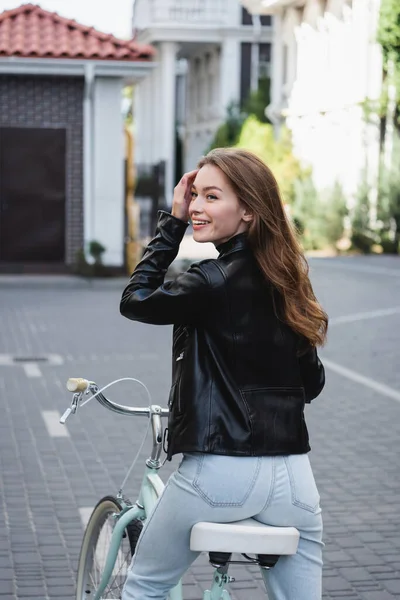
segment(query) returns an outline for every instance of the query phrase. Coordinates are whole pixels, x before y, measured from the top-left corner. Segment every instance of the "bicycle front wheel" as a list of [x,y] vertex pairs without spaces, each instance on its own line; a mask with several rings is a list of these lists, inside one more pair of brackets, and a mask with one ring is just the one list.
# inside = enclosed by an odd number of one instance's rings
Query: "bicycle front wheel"
[[[106,496],[100,500],[94,509],[87,525],[83,539],[78,566],[76,600],[93,600],[100,583],[109,549],[115,521],[115,517],[122,509],[118,500],[112,496]],[[108,600],[116,600],[121,598],[123,587],[140,532],[142,528],[142,521],[135,520],[127,526],[122,539],[114,567],[106,588],[101,597]]]

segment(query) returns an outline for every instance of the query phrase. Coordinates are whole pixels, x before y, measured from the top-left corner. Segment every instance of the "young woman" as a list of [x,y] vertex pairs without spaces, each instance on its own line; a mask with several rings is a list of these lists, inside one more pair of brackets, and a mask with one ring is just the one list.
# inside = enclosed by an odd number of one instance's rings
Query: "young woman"
[[[188,549],[191,527],[198,521],[229,522],[252,517],[270,526],[295,526],[301,534],[297,555],[279,558],[275,567],[263,574],[270,600],[321,600],[322,524],[318,493],[307,454],[310,449],[303,407],[320,393],[324,385],[324,370],[315,349],[325,341],[328,321],[326,314],[316,300],[308,275],[308,267],[284,210],[275,178],[267,166],[253,154],[240,149],[215,149],[201,160],[196,170],[185,174],[175,189],[171,214],[161,211],[156,233],[122,295],[120,311],[127,318],[149,324],[174,324],[172,385],[169,399],[168,458],[177,453],[183,453],[183,460],[166,485],[165,490],[142,532],[123,592],[123,600],[163,600],[198,555]],[[213,242],[219,252],[219,258],[198,263],[172,281],[164,282],[165,273],[176,256],[190,218],[193,225],[194,239],[199,242]]]

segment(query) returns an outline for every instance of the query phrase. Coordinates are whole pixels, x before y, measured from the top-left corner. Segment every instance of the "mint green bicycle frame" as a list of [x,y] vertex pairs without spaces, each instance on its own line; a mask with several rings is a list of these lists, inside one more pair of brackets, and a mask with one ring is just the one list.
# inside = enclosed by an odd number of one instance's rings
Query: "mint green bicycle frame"
[[[138,498],[135,506],[131,507],[123,503],[123,509],[118,516],[113,532],[109,550],[99,587],[94,597],[94,600],[100,600],[103,593],[112,574],[125,528],[132,520],[137,519],[144,520],[154,507],[164,488],[164,484],[156,471],[160,467],[146,466],[145,472]],[[170,592],[169,596],[170,600],[183,600],[182,591],[182,584],[180,581],[177,586]]]
[[[159,476],[157,472],[157,468],[147,466],[138,499],[136,505],[132,507],[125,505],[118,517],[112,536],[109,550],[99,587],[94,597],[94,600],[101,600],[101,596],[106,587],[113,571],[123,534],[126,527],[133,519],[145,519],[154,507],[164,488],[164,484]],[[227,574],[221,573],[216,569],[214,574],[212,587],[210,591],[204,591],[203,600],[230,600],[229,592],[223,588],[228,582]],[[182,583],[181,581],[169,592],[169,600],[183,600],[182,589]]]
[[[120,405],[106,398],[101,392],[96,384],[82,379],[68,380],[77,386],[71,390],[79,390],[74,395],[70,406],[59,421],[64,424],[68,417],[76,412],[84,393],[91,392],[101,405],[114,412],[125,415],[140,415],[149,417],[151,421],[153,437],[153,447],[151,455],[146,461],[145,471],[136,505],[127,504],[124,500],[121,489],[116,497],[121,504],[122,509],[120,513],[115,515],[116,521],[113,531],[104,569],[99,586],[94,596],[94,600],[100,600],[103,593],[112,575],[124,532],[128,524],[135,519],[145,520],[153,509],[163,491],[165,486],[158,474],[161,465],[160,458],[162,450],[163,431],[161,417],[168,415],[169,411],[156,405],[152,405],[147,408],[136,408]],[[229,593],[225,588],[230,579],[227,573],[227,567],[217,567],[214,572],[211,590],[204,591],[203,600],[231,600]],[[169,600],[183,600],[181,580],[169,593]]]

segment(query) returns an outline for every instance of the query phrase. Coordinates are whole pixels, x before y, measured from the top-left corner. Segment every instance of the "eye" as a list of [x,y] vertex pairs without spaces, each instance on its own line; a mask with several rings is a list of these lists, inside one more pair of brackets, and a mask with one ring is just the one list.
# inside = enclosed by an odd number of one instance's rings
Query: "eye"
[[218,198],[213,194],[208,194],[207,197],[207,199],[215,200]]
[[195,197],[197,197],[198,194],[195,192],[193,191],[192,190],[190,195],[192,199]]

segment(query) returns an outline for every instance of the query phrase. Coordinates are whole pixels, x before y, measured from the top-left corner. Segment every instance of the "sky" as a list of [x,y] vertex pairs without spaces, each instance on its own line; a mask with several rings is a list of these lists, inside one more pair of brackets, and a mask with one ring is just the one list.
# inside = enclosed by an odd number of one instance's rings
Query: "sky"
[[73,19],[85,25],[91,26],[105,33],[111,33],[117,37],[126,39],[132,37],[131,28],[133,0],[21,0],[0,0],[0,13],[5,10],[13,9],[21,5],[30,3],[40,5],[43,9],[55,12],[62,16]]

